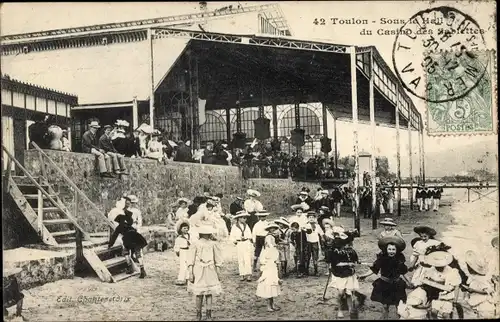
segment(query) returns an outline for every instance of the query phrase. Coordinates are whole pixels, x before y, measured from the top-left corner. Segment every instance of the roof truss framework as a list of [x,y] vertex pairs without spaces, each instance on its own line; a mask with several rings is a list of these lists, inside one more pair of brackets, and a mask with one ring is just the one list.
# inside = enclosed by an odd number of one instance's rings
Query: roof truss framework
[[[316,42],[311,42],[289,39],[282,37],[270,37],[235,35],[212,33],[166,28],[156,28],[153,37],[157,38],[180,37],[189,38],[196,41],[206,41],[224,43],[231,43],[237,45],[246,45],[282,49],[289,49],[301,51],[343,54],[349,54],[350,50],[349,46]],[[401,98],[400,102],[401,106],[400,112],[405,122],[408,121],[413,128],[418,128],[418,119],[415,115],[419,115],[412,102],[406,94],[401,91],[398,80],[373,46],[362,48],[356,48],[356,52],[359,54],[373,53],[373,58],[377,68],[377,76],[380,84],[375,84],[377,90],[392,106],[397,107],[397,101],[396,94],[398,91]],[[248,65],[253,65],[252,70],[255,70],[255,66],[259,64],[266,64],[266,60],[260,59],[259,54],[255,56],[246,54],[250,57],[246,59]],[[370,75],[376,74],[373,68],[367,68],[365,63],[357,64],[357,69],[368,79]],[[265,68],[273,73],[283,73],[279,67],[275,66],[276,62],[269,60],[268,64]],[[298,77],[290,77],[290,78],[300,79],[300,75],[294,75]],[[318,65],[325,64],[325,61],[320,61]],[[312,66],[314,58],[308,63]]]

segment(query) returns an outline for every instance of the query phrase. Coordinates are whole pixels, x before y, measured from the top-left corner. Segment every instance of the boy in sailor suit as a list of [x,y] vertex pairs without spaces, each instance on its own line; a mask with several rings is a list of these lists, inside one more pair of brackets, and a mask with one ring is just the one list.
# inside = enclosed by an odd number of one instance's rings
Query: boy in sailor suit
[[281,217],[280,219],[274,221],[280,228],[278,233],[279,235],[277,241],[277,246],[279,253],[279,258],[281,266],[281,272],[280,276],[284,277],[288,276],[287,270],[287,266],[290,256],[290,243],[291,233],[290,224],[285,218]]
[[176,230],[178,234],[174,244],[174,250],[175,254],[179,257],[179,269],[178,276],[177,280],[175,284],[181,286],[186,285],[189,278],[189,273],[187,261],[189,253],[191,242],[189,231],[189,222],[186,220],[179,220],[176,226]]
[[251,281],[252,270],[253,248],[252,233],[250,227],[245,223],[249,215],[245,210],[241,210],[233,217],[236,221],[231,230],[229,238],[236,246],[237,250],[238,265],[240,277],[240,281]]

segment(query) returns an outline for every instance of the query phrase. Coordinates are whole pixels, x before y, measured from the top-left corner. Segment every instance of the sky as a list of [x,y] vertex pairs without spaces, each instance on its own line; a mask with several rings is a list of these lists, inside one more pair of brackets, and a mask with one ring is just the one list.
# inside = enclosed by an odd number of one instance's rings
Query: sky
[[[310,3],[304,2],[285,2],[279,3],[295,38],[322,39],[341,44],[363,45],[375,45],[382,56],[391,68],[392,48],[395,36],[391,35],[383,36],[378,35],[368,36],[359,34],[364,29],[398,29],[402,24],[381,24],[381,17],[388,21],[408,19],[418,11],[429,7],[429,2],[408,1],[403,3],[399,1],[349,1],[327,2],[317,1]],[[3,3],[0,8],[0,31],[2,35],[104,23],[161,17],[199,11],[198,2],[185,3],[145,2],[107,3]],[[425,152],[429,155],[435,155],[438,160],[426,160],[432,172],[434,162],[439,162],[447,156],[441,152],[448,150],[457,152],[468,146],[483,146],[492,151],[497,152],[497,135],[483,136],[430,137],[425,134]],[[496,48],[493,21],[489,16],[492,11],[492,2],[462,3],[433,1],[431,6],[450,5],[476,18],[486,32],[485,37],[488,48]],[[395,169],[396,142],[394,129],[380,128],[377,133],[376,143],[379,154],[388,155],[391,169]],[[341,122],[339,126],[339,149],[342,155],[352,153],[352,124]],[[372,134],[368,126],[360,126],[360,150],[369,150]],[[346,19],[369,19],[369,25],[328,23],[331,18]],[[426,102],[409,94],[417,108],[425,116]],[[473,163],[468,156],[463,155],[463,170],[468,170]],[[235,2],[209,3],[209,9],[221,8]],[[408,158],[401,163],[402,175],[408,174]],[[325,18],[327,22],[324,26],[312,24],[315,18]],[[413,154],[418,153],[417,134],[413,134]],[[401,155],[408,156],[407,141],[402,141]],[[414,173],[419,170],[415,159],[413,163]],[[243,6],[253,5],[256,3],[238,2]],[[437,175],[447,172],[445,166]],[[456,167],[452,167],[454,172],[458,171]],[[408,139],[406,133],[402,138]]]

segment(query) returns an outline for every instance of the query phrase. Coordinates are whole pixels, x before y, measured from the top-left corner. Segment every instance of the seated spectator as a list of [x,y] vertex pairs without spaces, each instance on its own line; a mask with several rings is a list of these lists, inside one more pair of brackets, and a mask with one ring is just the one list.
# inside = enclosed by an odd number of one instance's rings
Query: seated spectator
[[96,135],[97,131],[100,127],[99,123],[96,121],[92,121],[89,125],[89,129],[83,134],[82,139],[82,153],[90,153],[96,156],[98,163],[99,172],[101,177],[114,177],[112,173],[107,170],[107,162],[110,157],[106,154],[104,150],[98,147],[98,143]]
[[156,131],[152,136],[150,141],[148,143],[146,155],[147,158],[158,160],[160,162],[164,161],[163,160],[163,146],[161,142],[157,140],[159,139],[158,138],[163,135],[158,131]]
[[[118,153],[114,147],[111,138],[110,134],[113,126],[107,125],[104,128],[104,133],[99,139],[99,148],[105,151],[105,152],[110,158],[112,162],[112,166],[114,170],[115,174],[129,174],[126,170],[123,155]],[[111,164],[110,166],[108,162],[108,169],[111,169]]]
[[62,146],[62,150],[67,152],[71,152],[70,143],[70,142],[68,138],[68,132],[67,130],[63,130],[62,135],[61,142]]
[[176,153],[174,159],[174,161],[185,162],[192,162],[193,160],[192,153],[190,147],[186,145],[183,141],[179,141],[178,144]]
[[36,143],[41,149],[48,149],[50,141],[49,139],[48,128],[49,126],[47,122],[49,116],[39,116],[35,115],[35,123],[31,124],[28,128],[28,134],[30,142],[30,146],[33,147],[32,143]]

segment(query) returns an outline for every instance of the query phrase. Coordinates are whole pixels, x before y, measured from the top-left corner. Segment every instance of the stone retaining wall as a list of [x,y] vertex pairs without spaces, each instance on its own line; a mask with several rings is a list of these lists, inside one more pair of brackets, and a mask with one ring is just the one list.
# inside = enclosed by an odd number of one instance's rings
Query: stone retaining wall
[[[114,205],[116,201],[124,192],[137,195],[145,226],[164,224],[167,213],[172,209],[171,205],[180,197],[192,198],[206,191],[223,193],[222,205],[227,211],[230,203],[238,196],[243,196],[248,188],[256,189],[262,193],[261,200],[266,209],[277,215],[287,214],[298,192],[304,185],[315,191],[319,184],[301,183],[296,183],[289,179],[256,179],[244,180],[241,175],[240,170],[236,167],[174,162],[164,165],[152,160],[126,158],[125,162],[130,175],[120,179],[102,179],[95,172],[93,155],[49,150],[44,151],[89,198],[103,213],[107,213]],[[77,218],[82,227],[89,232],[103,231],[107,229],[101,214],[91,208],[89,204],[79,200]],[[60,174],[56,171],[45,161],[50,183],[58,190],[67,207],[73,212],[73,193]],[[30,150],[25,153],[25,165],[32,174],[36,175],[40,174],[40,162],[36,151]]]

